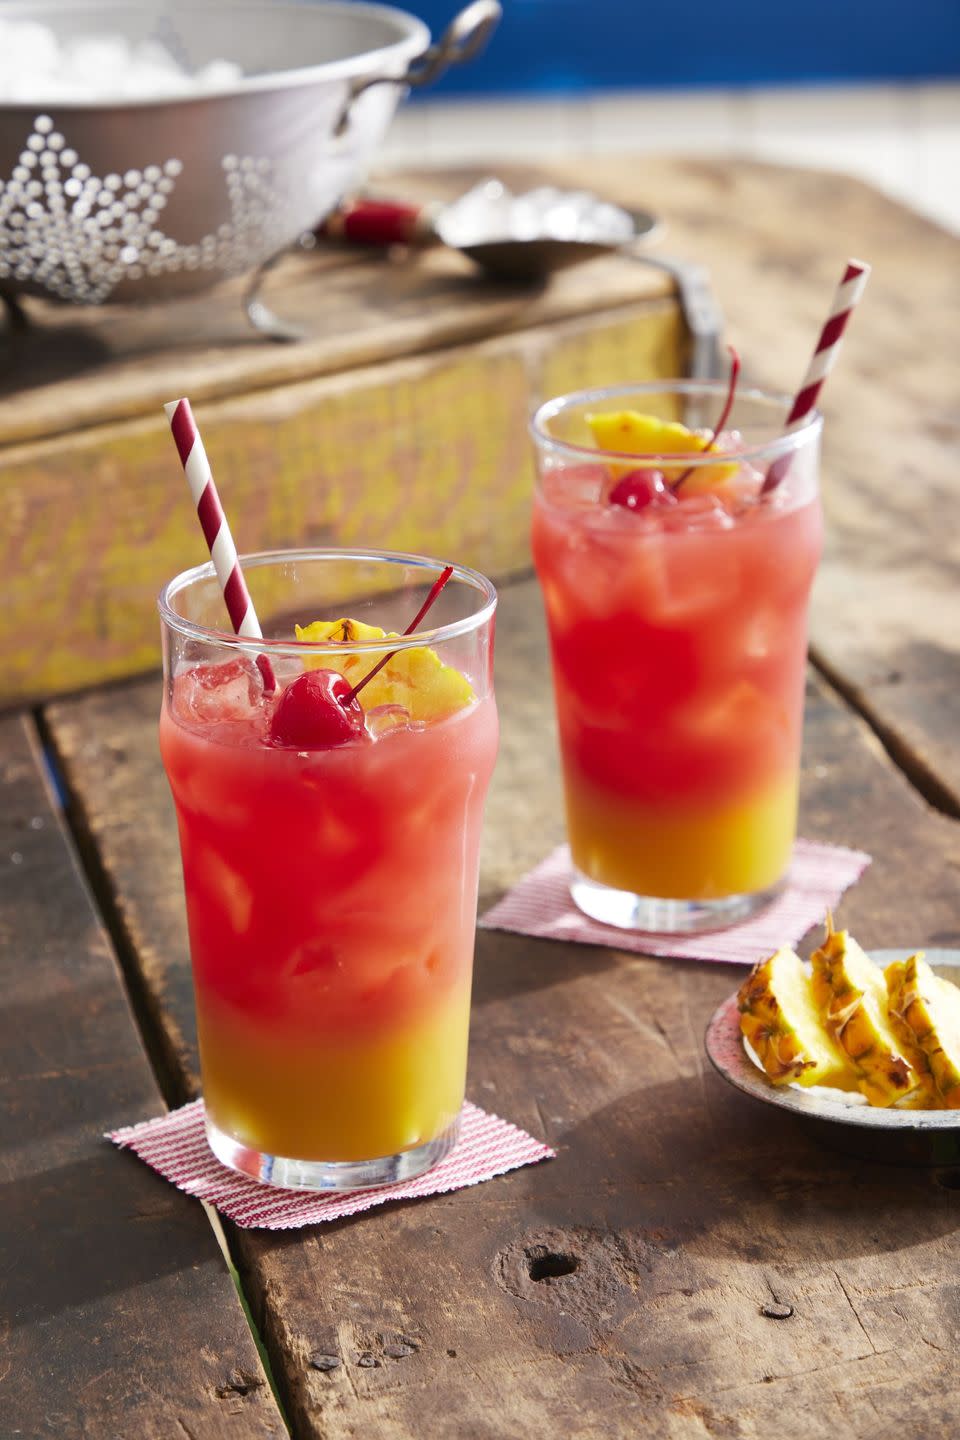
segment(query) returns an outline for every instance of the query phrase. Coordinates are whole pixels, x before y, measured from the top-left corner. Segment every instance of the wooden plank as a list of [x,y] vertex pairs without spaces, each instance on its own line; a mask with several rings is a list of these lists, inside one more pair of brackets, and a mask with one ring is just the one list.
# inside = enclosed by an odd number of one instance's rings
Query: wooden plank
[[[674,300],[663,299],[369,368],[245,394],[198,407],[197,415],[239,547],[248,551],[299,544],[357,544],[449,554],[498,577],[528,565],[528,513],[533,471],[526,422],[547,376],[552,387],[573,376],[594,384],[610,383],[624,373],[670,373],[683,365],[685,334]],[[0,531],[0,566],[6,578],[0,637],[5,650],[0,706],[151,669],[159,657],[154,598],[165,579],[207,557],[159,402],[186,389],[182,378],[158,393],[151,418],[103,426],[7,449],[0,456],[0,507],[8,522]]]
[[0,1093],[0,1403],[4,1436],[116,1437],[138,1435],[149,1439],[281,1436],[286,1433],[209,1222],[201,1208],[102,1140],[105,1129],[145,1119],[163,1106],[140,1044],[108,944],[73,862],[41,777],[41,760],[25,722],[11,716],[0,722],[0,1041],[4,1061]]
[[[88,840],[87,866],[102,870],[101,899],[111,914],[111,931],[123,937],[124,949],[135,961],[134,984],[140,976],[139,1008],[149,1021],[153,1049],[163,1065],[166,1091],[183,1100],[199,1092],[199,1075],[191,977],[175,815],[167,783],[160,764],[157,735],[162,685],[157,677],[142,682],[91,693],[80,700],[60,702],[47,707],[45,716],[71,786],[74,824]],[[96,776],[96,794],[87,791]]]
[[[471,1098],[551,1139],[560,1159],[458,1194],[376,1211],[361,1219],[278,1240],[247,1231],[236,1236],[243,1274],[284,1382],[297,1433],[307,1437],[534,1437],[559,1428],[573,1437],[620,1435],[766,1437],[789,1416],[803,1416],[804,1435],[946,1432],[960,1396],[952,1355],[960,1334],[954,1274],[960,1255],[955,1193],[928,1172],[871,1165],[822,1149],[801,1130],[732,1093],[708,1068],[701,1052],[705,1023],[743,971],[480,933],[469,1082]],[[145,967],[188,1088],[195,1066],[187,1014],[186,948],[175,837],[151,729],[156,690],[142,683],[51,708],[50,722],[85,819],[137,944],[151,936]],[[960,830],[924,804],[863,725],[814,681],[810,694],[803,790],[805,834],[870,848],[875,863],[843,905],[842,915],[866,944],[960,943],[956,880]],[[488,814],[481,890],[489,901],[562,836],[547,660],[536,588],[527,582],[505,588],[498,625],[498,681],[504,741]],[[536,1260],[546,1253],[571,1272],[537,1280]],[[763,1315],[773,1298],[794,1307],[787,1322]],[[109,757],[123,755],[122,775],[109,781]],[[329,1371],[312,1362],[328,1354],[341,1362]]]

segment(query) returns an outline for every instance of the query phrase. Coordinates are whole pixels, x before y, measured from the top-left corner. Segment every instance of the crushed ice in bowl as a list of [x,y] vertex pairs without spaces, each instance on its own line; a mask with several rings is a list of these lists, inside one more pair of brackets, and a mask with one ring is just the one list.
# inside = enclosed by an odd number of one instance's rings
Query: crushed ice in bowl
[[555,187],[544,186],[516,195],[498,180],[489,179],[481,182],[444,209],[439,227],[445,244],[460,246],[505,240],[528,240],[545,238],[615,245],[629,241],[635,234],[634,220],[628,212],[587,192],[561,190]]
[[131,41],[120,34],[94,34],[59,37],[51,27],[36,21],[0,17],[0,102],[81,101],[166,98],[231,89],[243,78],[242,67],[226,59],[214,59],[191,73],[159,40]]

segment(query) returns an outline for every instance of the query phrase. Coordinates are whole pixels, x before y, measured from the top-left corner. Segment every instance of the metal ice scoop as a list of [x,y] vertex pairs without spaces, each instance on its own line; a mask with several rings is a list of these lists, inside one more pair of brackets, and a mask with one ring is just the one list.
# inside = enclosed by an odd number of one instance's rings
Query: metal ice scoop
[[668,271],[675,280],[692,342],[691,378],[712,378],[719,373],[719,339],[723,320],[710,292],[708,276],[700,265],[649,254],[640,246],[661,231],[661,222],[649,212],[623,209],[585,191],[571,191],[545,186],[516,195],[500,181],[489,177],[455,201],[418,206],[387,199],[363,198],[344,203],[321,227],[319,235],[371,246],[407,245],[424,247],[440,243],[467,256],[491,277],[502,281],[530,283],[542,280],[553,271],[604,254],[616,252]]
[[530,282],[542,278],[551,271],[649,238],[659,227],[659,222],[647,212],[625,210],[584,191],[566,191],[546,186],[515,195],[499,179],[484,179],[453,203],[417,206],[369,197],[346,203],[322,226],[322,234],[370,245],[404,244],[424,246],[441,243],[466,255],[489,274],[501,280]]

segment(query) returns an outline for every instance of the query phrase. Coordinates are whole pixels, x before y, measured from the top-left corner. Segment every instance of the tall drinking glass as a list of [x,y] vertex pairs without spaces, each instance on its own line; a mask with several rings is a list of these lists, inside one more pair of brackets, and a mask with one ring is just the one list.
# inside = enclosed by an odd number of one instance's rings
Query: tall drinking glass
[[[459,566],[416,635],[401,636],[444,566],[432,559],[384,553],[307,550],[246,556],[242,565],[266,639],[253,641],[223,631],[223,598],[210,563],[171,580],[160,596],[165,682],[160,728],[161,749],[177,812],[186,896],[208,1140],[219,1159],[270,1184],[332,1191],[383,1184],[418,1174],[440,1160],[455,1143],[464,1092],[482,812],[498,742],[492,675],[495,591],[484,577]],[[335,744],[304,700],[306,671],[337,671],[353,686],[388,653],[394,656],[357,695],[364,712],[356,733]],[[262,655],[268,656],[278,687],[265,692]],[[297,641],[293,622],[310,627],[311,638]]]
[[[617,418],[635,411],[706,432],[723,405],[725,385],[702,382],[663,382],[563,396],[542,406],[531,425],[539,467],[532,542],[550,633],[575,901],[586,914],[612,925],[655,932],[697,932],[741,921],[766,904],[783,886],[795,837],[809,593],[821,550],[822,520],[818,489],[820,416],[784,437],[789,400],[757,391],[740,392],[720,444],[737,452],[647,453],[615,448]],[[772,465],[779,483],[763,489]]]

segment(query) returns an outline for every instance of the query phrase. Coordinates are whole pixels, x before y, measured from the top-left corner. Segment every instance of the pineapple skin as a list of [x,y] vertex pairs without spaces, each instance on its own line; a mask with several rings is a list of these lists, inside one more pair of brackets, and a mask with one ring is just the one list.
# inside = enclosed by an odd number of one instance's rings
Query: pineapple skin
[[923,952],[919,952],[904,962],[893,962],[885,972],[892,1021],[903,1025],[924,1054],[943,1108],[960,1108],[960,1061],[945,1050],[937,1029],[935,1009],[936,985],[950,982],[939,981],[926,964]]
[[855,1064],[860,1073],[858,1087],[872,1106],[887,1107],[909,1095],[919,1086],[917,1073],[907,1058],[890,1048],[877,1028],[864,1001],[864,992],[852,982],[846,968],[848,936],[846,931],[834,931],[830,929],[824,944],[812,954],[814,997],[825,1027]]

